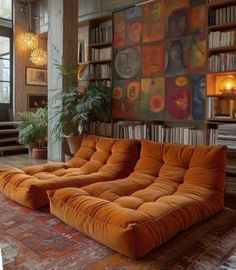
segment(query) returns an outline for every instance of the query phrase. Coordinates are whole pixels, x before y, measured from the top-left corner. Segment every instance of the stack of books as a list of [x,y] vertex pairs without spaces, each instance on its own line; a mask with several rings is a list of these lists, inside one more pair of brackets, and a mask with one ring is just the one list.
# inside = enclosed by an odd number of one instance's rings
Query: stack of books
[[236,124],[219,124],[218,127],[216,135],[216,144],[221,145],[226,145],[228,149],[236,149]]

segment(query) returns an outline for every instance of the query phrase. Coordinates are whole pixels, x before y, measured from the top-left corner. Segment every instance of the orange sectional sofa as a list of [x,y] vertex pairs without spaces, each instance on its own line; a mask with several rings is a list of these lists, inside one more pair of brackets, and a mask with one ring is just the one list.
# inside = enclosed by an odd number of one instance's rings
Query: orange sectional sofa
[[133,172],[126,178],[113,181],[96,183],[80,188],[66,188],[48,191],[51,213],[73,227],[113,249],[131,258],[140,258],[169,239],[178,232],[214,214],[223,208],[224,190],[225,148],[221,146],[193,146],[158,143],[142,140],[140,157]]
[[21,204],[31,208],[36,209],[48,204],[48,197],[46,191],[50,189],[54,189],[66,187],[79,187],[100,181],[112,180],[128,176],[133,170],[139,156],[140,146],[140,142],[136,140],[130,140],[107,138],[89,135],[84,137],[80,147],[72,159],[66,162],[53,162],[40,165],[31,166],[20,169],[10,167],[0,170],[0,191],[13,200]]

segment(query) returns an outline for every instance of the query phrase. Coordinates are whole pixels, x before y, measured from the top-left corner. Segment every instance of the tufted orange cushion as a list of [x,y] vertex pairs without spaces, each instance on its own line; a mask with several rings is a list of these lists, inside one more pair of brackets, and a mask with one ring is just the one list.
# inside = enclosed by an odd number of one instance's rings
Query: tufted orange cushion
[[104,183],[97,183],[81,188],[66,188],[48,192],[50,204],[50,212],[65,222],[89,236],[117,251],[132,258],[140,258],[156,247],[165,242],[178,232],[212,215],[223,208],[224,186],[225,148],[221,146],[210,147],[206,146],[192,146],[173,144],[156,143],[148,141],[142,141],[141,154],[133,173],[126,178]]
[[133,170],[139,155],[139,141],[133,140],[128,140],[116,139],[92,136],[85,136],[79,149],[72,159],[64,163],[62,162],[54,162],[26,167],[21,169],[14,168],[12,167],[1,170],[0,175],[0,191],[13,200],[28,207],[36,209],[44,205],[48,204],[48,198],[46,192],[49,189],[55,189],[65,187],[79,187],[100,181],[105,181],[125,177]]

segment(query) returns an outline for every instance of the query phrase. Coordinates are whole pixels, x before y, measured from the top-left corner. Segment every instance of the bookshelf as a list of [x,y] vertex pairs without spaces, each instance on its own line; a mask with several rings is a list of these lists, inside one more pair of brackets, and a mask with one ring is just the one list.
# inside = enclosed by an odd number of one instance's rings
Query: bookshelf
[[[112,75],[112,17],[108,15],[80,22],[79,21],[78,52],[78,87],[82,90],[89,84],[93,84],[97,86],[111,87]],[[112,125],[110,122],[106,123],[97,121],[93,121],[91,120],[89,124],[89,133],[104,136],[111,136],[112,132]]]
[[236,197],[236,5],[234,0],[208,0],[207,5],[207,10],[208,18],[207,22],[208,42],[208,51],[206,82],[206,134],[207,144],[212,145],[227,145],[227,151],[226,176],[225,188],[226,194],[235,195]]

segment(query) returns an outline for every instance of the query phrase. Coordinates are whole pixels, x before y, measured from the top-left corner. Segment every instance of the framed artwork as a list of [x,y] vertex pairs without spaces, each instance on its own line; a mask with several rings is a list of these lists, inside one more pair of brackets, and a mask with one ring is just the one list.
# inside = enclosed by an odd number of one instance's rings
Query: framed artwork
[[113,88],[113,119],[119,119],[140,120],[144,121],[151,120],[200,120],[204,119],[204,99],[202,95],[204,92],[204,80],[202,76],[205,70],[206,48],[205,19],[206,6],[204,0],[181,0],[177,1],[169,0],[155,0],[144,4],[119,10],[113,12],[113,63],[114,73],[112,86]]
[[28,94],[27,97],[27,110],[32,111],[34,111],[38,109],[39,108],[43,108],[47,106],[47,94]]
[[30,67],[26,67],[25,76],[25,81],[26,85],[44,86],[47,86],[47,69],[37,68]]

